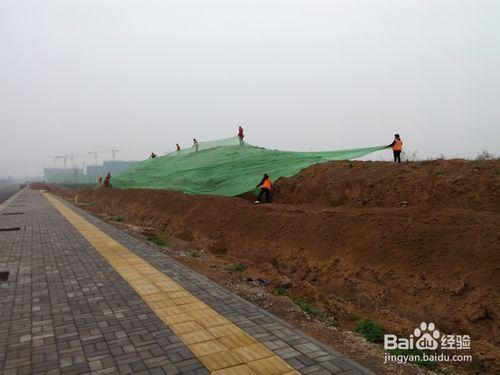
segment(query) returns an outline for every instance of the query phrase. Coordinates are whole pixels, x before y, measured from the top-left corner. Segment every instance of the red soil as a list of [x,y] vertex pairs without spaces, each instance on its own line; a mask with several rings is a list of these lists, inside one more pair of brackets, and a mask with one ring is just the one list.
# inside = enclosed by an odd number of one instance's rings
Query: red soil
[[150,190],[86,189],[78,191],[79,200],[95,203],[89,209],[125,217],[128,222],[152,228],[164,238],[188,241],[193,248],[231,256],[251,262],[265,274],[276,274],[270,278],[290,281],[292,293],[332,313],[347,325],[352,315],[368,316],[380,322],[388,332],[408,335],[420,321],[434,322],[442,332],[472,335],[475,362],[481,363],[482,370],[495,371],[499,368],[500,318],[499,288],[500,284],[500,161],[480,161],[445,160],[397,164],[380,162],[336,162],[310,167],[294,178],[280,179],[275,184],[275,205],[251,205],[246,199],[205,196],[190,196],[174,192]]

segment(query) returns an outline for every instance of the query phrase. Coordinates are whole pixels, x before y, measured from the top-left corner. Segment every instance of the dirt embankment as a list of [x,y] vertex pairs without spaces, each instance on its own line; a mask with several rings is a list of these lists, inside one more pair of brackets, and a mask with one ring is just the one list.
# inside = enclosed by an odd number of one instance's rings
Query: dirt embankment
[[250,261],[262,270],[272,270],[292,285],[292,293],[332,313],[347,325],[353,315],[368,316],[382,323],[388,332],[408,335],[420,321],[433,321],[442,332],[471,335],[473,339],[474,359],[490,371],[498,367],[500,335],[499,269],[500,251],[500,161],[475,162],[452,160],[395,164],[378,162],[338,162],[310,167],[294,178],[278,180],[275,185],[275,205],[252,205],[244,199],[186,195],[167,191],[102,189],[78,191],[79,199],[95,203],[89,209],[115,215],[122,215],[128,221],[152,228],[164,238],[185,240],[195,248]]
[[372,207],[384,207],[393,208],[407,205],[431,210],[454,209],[460,208],[477,210],[500,211],[500,182],[499,161],[436,160],[396,165],[378,162],[350,162],[319,164],[306,169],[294,178],[280,180],[276,187],[274,202],[288,204],[316,204],[328,206]]

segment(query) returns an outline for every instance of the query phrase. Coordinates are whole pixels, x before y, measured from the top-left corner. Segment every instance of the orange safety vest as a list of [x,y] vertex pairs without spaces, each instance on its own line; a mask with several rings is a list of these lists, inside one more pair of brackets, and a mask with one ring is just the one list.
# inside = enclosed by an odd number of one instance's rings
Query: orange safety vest
[[403,142],[400,140],[396,140],[393,142],[395,142],[393,146],[392,147],[393,150],[396,151],[401,151],[402,149]]
[[272,186],[272,184],[270,178],[269,178],[265,180],[264,181],[262,184],[262,188],[267,188],[265,189],[271,190]]

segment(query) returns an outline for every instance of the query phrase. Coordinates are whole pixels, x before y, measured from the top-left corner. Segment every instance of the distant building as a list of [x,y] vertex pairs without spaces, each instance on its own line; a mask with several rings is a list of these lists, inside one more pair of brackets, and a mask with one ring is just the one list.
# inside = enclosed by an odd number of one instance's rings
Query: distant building
[[137,163],[137,161],[119,161],[113,160],[111,161],[104,161],[102,165],[92,166],[87,166],[87,175],[92,176],[97,178],[100,176],[105,176],[109,171],[112,176],[116,175],[128,169]]
[[104,177],[109,171],[114,176],[115,176],[136,164],[137,161],[115,161],[104,161],[102,165],[92,166],[87,166],[86,171],[81,168],[45,168],[43,180],[48,183],[68,184],[73,185],[95,184],[100,176]]
[[67,183],[74,184],[83,183],[87,183],[87,177],[84,173],[84,170],[80,168],[45,168],[43,180],[49,183]]

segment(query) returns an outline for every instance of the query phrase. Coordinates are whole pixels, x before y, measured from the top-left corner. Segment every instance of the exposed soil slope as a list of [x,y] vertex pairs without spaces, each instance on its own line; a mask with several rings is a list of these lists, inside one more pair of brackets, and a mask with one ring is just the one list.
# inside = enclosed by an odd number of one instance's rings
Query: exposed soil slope
[[416,163],[390,164],[378,162],[341,162],[316,165],[306,169],[294,178],[280,180],[276,187],[275,202],[290,204],[311,203],[329,206],[381,207],[416,206],[434,210],[466,208],[499,212],[500,208],[500,180],[499,161],[436,160]]
[[193,247],[249,260],[263,269],[271,268],[291,281],[293,293],[345,320],[352,314],[361,312],[382,322],[389,332],[409,334],[415,323],[432,320],[442,332],[472,335],[476,361],[480,362],[490,371],[498,367],[500,335],[499,271],[500,253],[500,161],[475,162],[452,160],[400,164],[364,162],[336,162],[310,167],[294,178],[277,180],[275,188],[275,205],[252,205],[244,199],[206,196],[191,196],[167,191],[149,190],[89,189],[78,191],[79,199],[94,202],[91,209],[125,217],[128,221],[152,228],[164,238],[188,241]]

